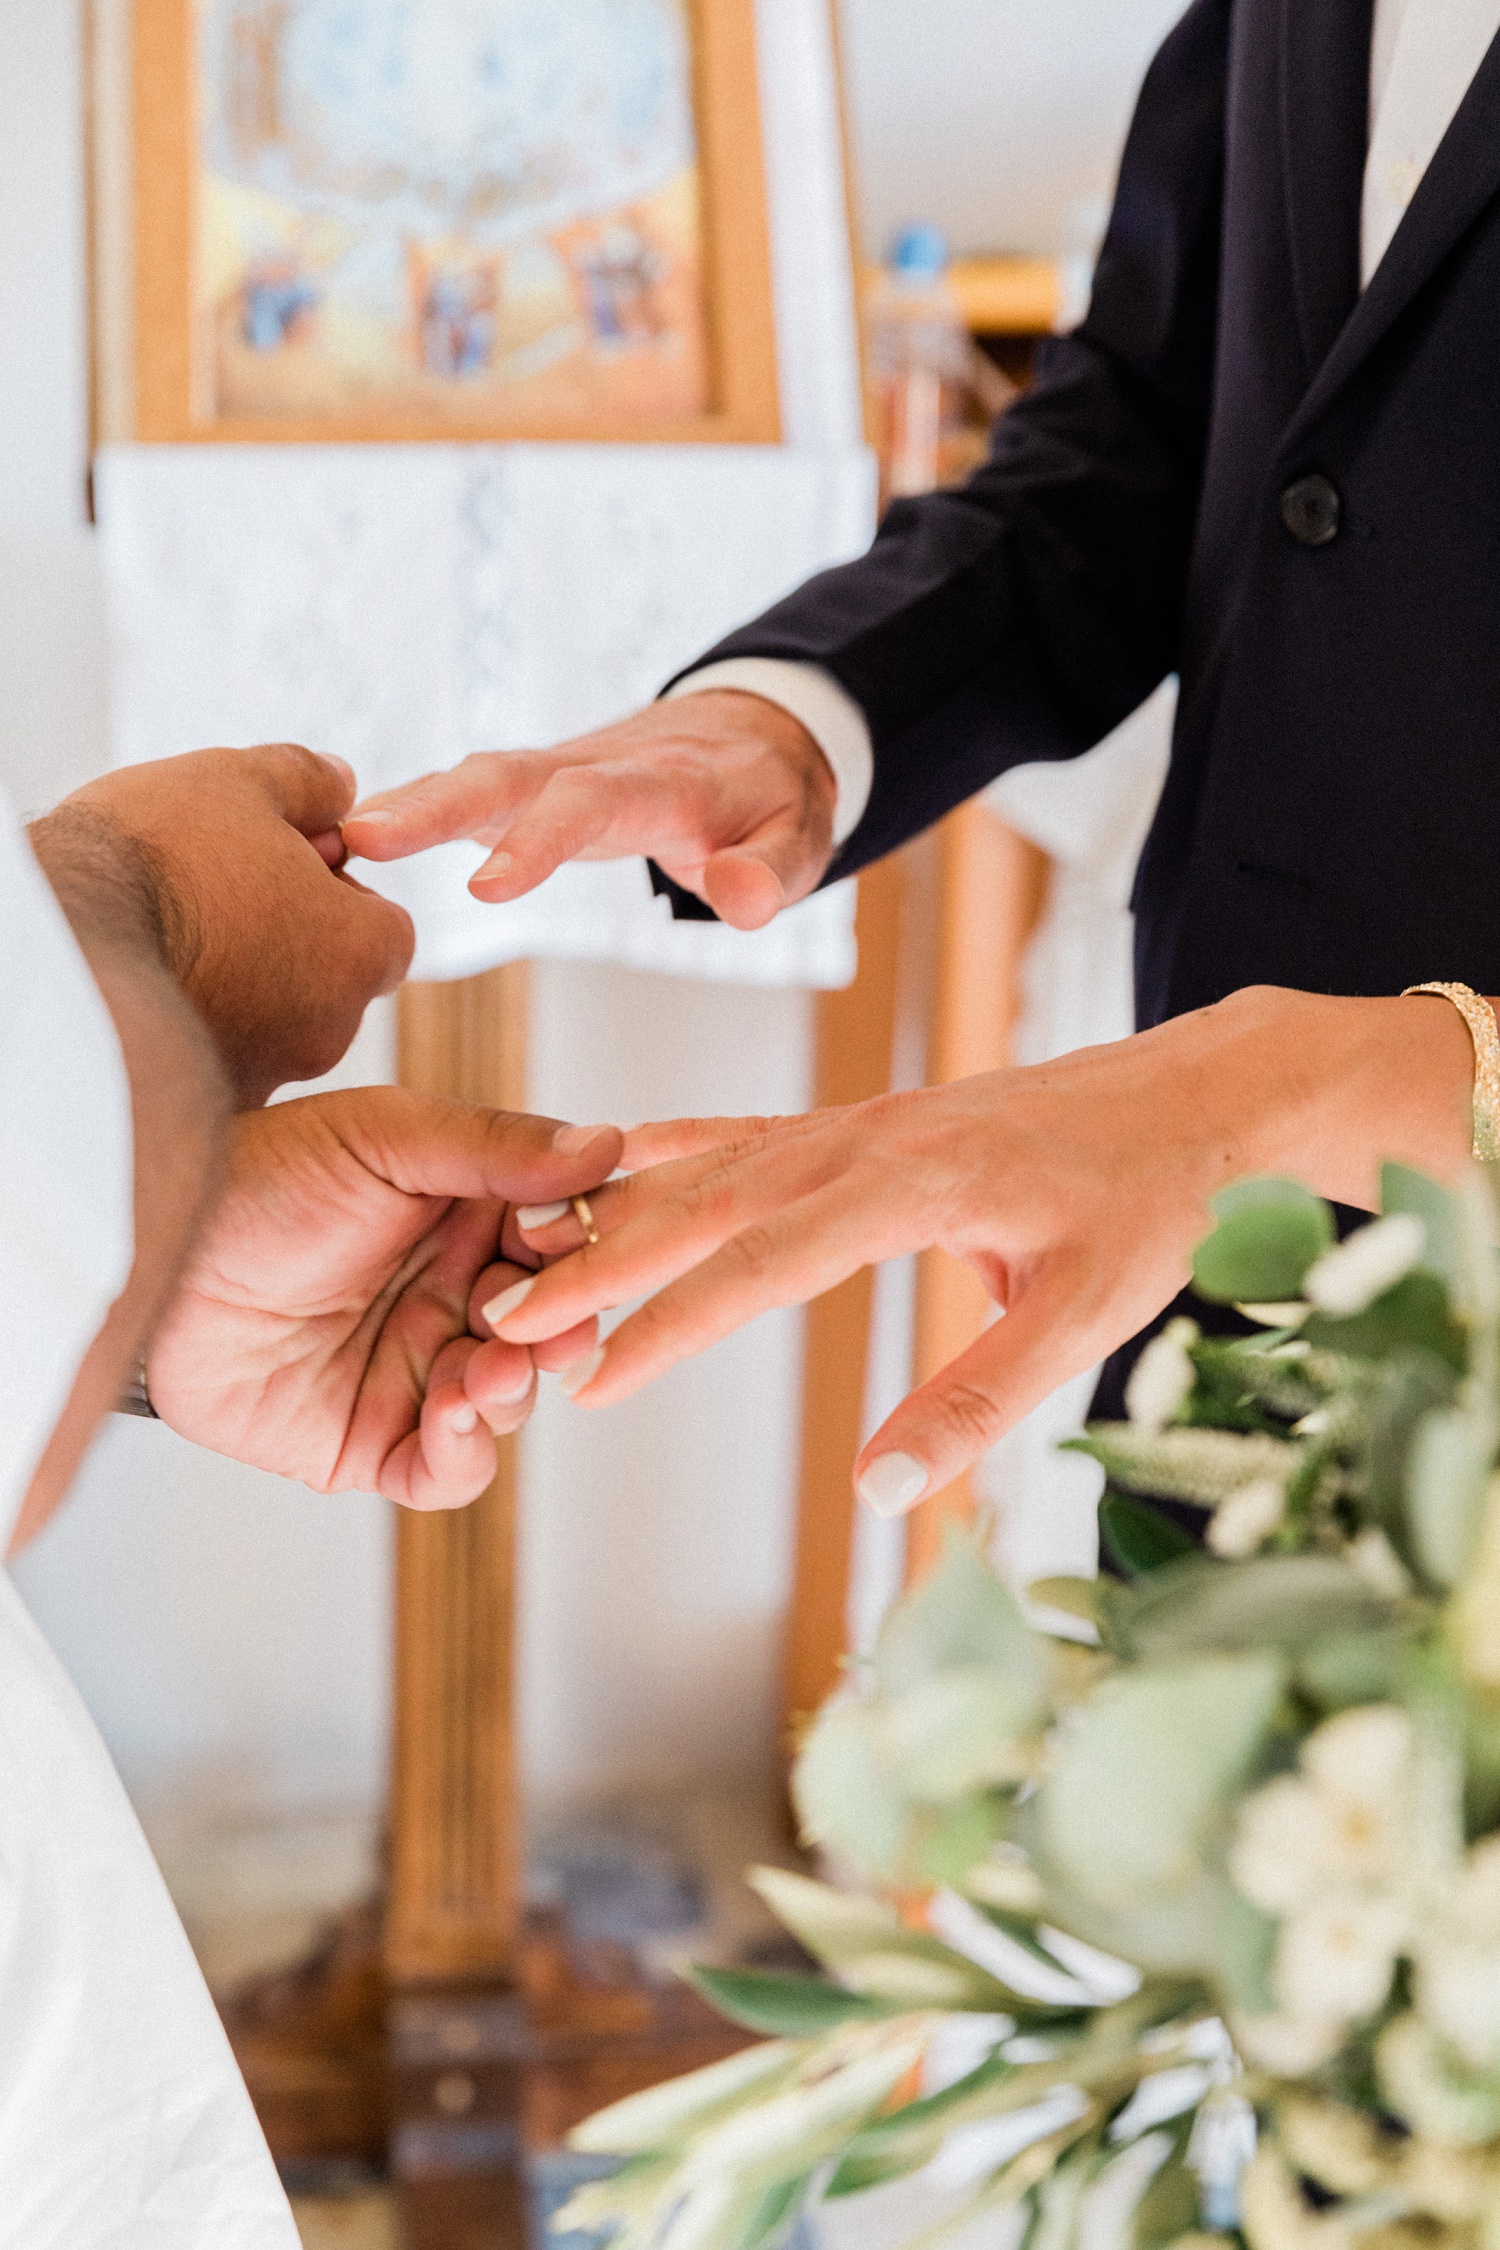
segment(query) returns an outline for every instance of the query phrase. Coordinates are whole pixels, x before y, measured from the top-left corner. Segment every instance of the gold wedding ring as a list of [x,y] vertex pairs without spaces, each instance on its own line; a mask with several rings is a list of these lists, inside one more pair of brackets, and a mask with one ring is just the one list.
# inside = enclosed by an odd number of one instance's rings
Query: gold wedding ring
[[588,1243],[595,1246],[600,1245],[601,1237],[587,1197],[579,1193],[571,1198],[572,1208],[584,1230]]

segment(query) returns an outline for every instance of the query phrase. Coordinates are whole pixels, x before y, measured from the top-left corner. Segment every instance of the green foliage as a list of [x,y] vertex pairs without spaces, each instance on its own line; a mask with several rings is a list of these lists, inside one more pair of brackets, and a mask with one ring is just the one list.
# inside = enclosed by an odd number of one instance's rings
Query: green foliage
[[1215,1652],[1318,1649],[1333,1640],[1424,1622],[1429,1614],[1423,1606],[1381,1591],[1341,1556],[1318,1554],[1255,1557],[1232,1566],[1196,1554],[1169,1567],[1115,1600],[1110,1617],[1114,1644],[1140,1661]]
[[1452,1316],[1446,1286],[1436,1275],[1419,1269],[1409,1273],[1363,1312],[1342,1319],[1315,1312],[1309,1316],[1300,1333],[1309,1344],[1349,1358],[1383,1361],[1408,1354],[1418,1357],[1427,1355],[1461,1375],[1465,1370],[1467,1354],[1466,1331]]
[[1196,1541],[1180,1526],[1144,1501],[1108,1489],[1100,1504],[1099,1525],[1102,1550],[1118,1570],[1131,1579],[1143,1578],[1199,1551]]
[[[1272,2250],[1304,2234],[1299,2178],[1334,2200],[1304,2225],[1340,2242],[1369,2224],[1433,2250],[1471,2250],[1500,2191],[1500,2053],[1483,2049],[1500,1975],[1493,1850],[1500,1846],[1500,1288],[1484,1195],[1387,1166],[1384,1208],[1419,1220],[1308,1276],[1335,1241],[1328,1209],[1292,1182],[1250,1181],[1224,1193],[1194,1269],[1205,1295],[1261,1307],[1280,1327],[1242,1342],[1202,1337],[1183,1322],[1133,1403],[1140,1423],[1095,1428],[1078,1444],[1106,1469],[1100,1536],[1124,1581],[1046,1580],[1029,1590],[1035,1627],[971,1535],[950,1535],[939,1571],[893,1610],[872,1653],[807,1733],[794,1784],[804,1829],[873,1889],[844,1889],[774,1868],[754,1873],[755,1888],[825,1970],[821,1978],[717,1967],[690,1972],[701,1993],[765,2044],[610,2109],[579,2130],[574,2145],[624,2157],[620,2173],[580,2190],[564,2222],[614,2231],[614,2250],[775,2250],[810,2196],[847,2198],[920,2170],[969,2127],[980,2170],[966,2203],[910,2250],[937,2250],[1018,2209],[1017,2250],[1080,2250],[1115,2197],[1114,2250],[1161,2250],[1203,2235],[1195,2125],[1231,2125],[1244,2086],[1261,2110],[1256,2193],[1286,2193],[1291,2221],[1244,2208],[1244,2236],[1224,2231],[1221,2179],[1212,2239]],[[1137,2089],[1191,2060],[1183,2114],[1139,2139]],[[1209,1556],[1152,1504],[1167,1497],[1202,1508],[1216,1549]],[[951,2024],[966,2074],[913,2097],[916,2065],[931,2073]],[[1416,1265],[1346,1318],[1311,1305],[1359,1301],[1420,1242]],[[1371,1999],[1337,1999],[1368,1952]],[[1302,1949],[1289,1982],[1282,1948],[1297,1915]],[[1096,1629],[1087,1648],[1065,1634],[1068,1617]],[[1428,2020],[1443,1990],[1458,2029]],[[1253,2069],[1238,2080],[1225,2022]]]
[[1235,1184],[1214,1197],[1212,1206],[1219,1224],[1194,1256],[1194,1285],[1203,1297],[1221,1303],[1276,1303],[1299,1298],[1306,1272],[1333,1243],[1335,1232],[1328,1206],[1296,1182],[1264,1177]]
[[895,2012],[889,2004],[814,1977],[780,1975],[762,1971],[695,1965],[683,1973],[720,2014],[741,2027],[772,2038],[807,2039],[849,2023],[880,2019]]

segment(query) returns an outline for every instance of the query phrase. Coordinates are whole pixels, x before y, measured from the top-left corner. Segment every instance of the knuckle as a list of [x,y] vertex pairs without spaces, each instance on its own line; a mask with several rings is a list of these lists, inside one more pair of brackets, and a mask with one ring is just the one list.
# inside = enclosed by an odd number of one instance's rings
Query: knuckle
[[932,1404],[939,1425],[946,1433],[964,1442],[987,1442],[998,1433],[1001,1418],[997,1404],[986,1392],[973,1383],[959,1382],[948,1387]]
[[720,1254],[731,1274],[754,1281],[762,1279],[772,1268],[777,1257],[778,1245],[774,1232],[764,1224],[755,1224],[734,1235],[724,1246]]

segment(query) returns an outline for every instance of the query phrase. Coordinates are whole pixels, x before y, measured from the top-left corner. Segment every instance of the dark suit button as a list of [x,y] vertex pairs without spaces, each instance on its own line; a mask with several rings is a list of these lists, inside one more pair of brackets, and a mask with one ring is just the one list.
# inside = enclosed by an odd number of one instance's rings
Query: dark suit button
[[1328,477],[1314,473],[1296,480],[1283,491],[1280,497],[1280,513],[1285,528],[1298,543],[1308,547],[1321,547],[1336,539],[1341,528],[1342,502],[1338,489]]

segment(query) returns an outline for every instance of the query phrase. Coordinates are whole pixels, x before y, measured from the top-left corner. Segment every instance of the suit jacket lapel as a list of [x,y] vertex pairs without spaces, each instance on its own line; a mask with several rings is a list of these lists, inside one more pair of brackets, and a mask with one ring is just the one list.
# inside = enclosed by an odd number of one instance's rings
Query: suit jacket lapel
[[[1359,368],[1500,188],[1500,40],[1490,48],[1378,268],[1320,367],[1286,432],[1283,444],[1295,444],[1321,411]],[[1289,6],[1307,5],[1309,0],[1286,0]]]
[[1308,379],[1311,383],[1359,298],[1360,212],[1368,136],[1369,80],[1373,0],[1281,0],[1281,136],[1295,307]]

